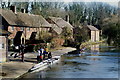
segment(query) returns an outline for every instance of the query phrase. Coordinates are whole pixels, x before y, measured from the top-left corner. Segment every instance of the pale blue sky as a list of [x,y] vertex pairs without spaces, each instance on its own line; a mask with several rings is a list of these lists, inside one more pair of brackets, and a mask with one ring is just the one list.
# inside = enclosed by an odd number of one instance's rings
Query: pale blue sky
[[105,2],[113,6],[118,6],[118,3],[120,0],[62,0],[65,2]]
[[[9,1],[18,2],[26,2],[31,1],[44,2],[67,2],[65,3],[70,2],[104,2],[109,3],[109,4],[114,6],[118,6],[118,3],[120,0],[9,0]],[[8,0],[1,0],[7,2]]]

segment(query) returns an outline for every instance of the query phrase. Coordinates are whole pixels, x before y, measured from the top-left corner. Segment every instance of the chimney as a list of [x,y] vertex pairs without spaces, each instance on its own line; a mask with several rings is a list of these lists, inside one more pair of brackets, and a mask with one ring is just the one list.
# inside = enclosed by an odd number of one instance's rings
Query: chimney
[[66,15],[65,19],[68,23],[69,21],[69,15]]
[[26,10],[22,8],[21,11],[22,13],[26,13]]
[[16,6],[10,6],[10,10],[12,10],[16,15]]

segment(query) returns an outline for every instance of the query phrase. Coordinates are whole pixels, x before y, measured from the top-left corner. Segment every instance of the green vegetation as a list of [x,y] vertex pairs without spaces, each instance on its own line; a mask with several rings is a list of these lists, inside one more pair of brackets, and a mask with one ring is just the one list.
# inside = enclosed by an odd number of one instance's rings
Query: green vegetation
[[51,48],[54,48],[62,46],[64,43],[64,39],[63,39],[59,37],[55,37],[57,38],[53,38],[51,41],[51,46],[50,44]]
[[62,32],[61,37],[65,40],[64,45],[65,46],[72,46],[73,42],[73,37],[72,39],[73,34],[71,33],[73,33],[71,29],[67,27],[64,27]]
[[89,40],[89,36],[88,31],[84,28],[80,27],[82,28],[78,27],[73,28],[75,29],[74,34],[75,44],[77,45],[81,45],[82,42],[85,42]]
[[104,20],[105,22],[103,24],[103,29],[102,27],[103,33],[103,35],[106,39],[107,37],[107,42],[109,45],[113,45],[120,46],[120,23],[118,23],[118,21],[119,17],[114,15],[110,18],[106,18],[108,19]]
[[51,41],[52,37],[52,34],[50,32],[46,31],[47,32],[43,31],[40,31],[37,35],[36,39],[41,40],[41,41],[46,43]]

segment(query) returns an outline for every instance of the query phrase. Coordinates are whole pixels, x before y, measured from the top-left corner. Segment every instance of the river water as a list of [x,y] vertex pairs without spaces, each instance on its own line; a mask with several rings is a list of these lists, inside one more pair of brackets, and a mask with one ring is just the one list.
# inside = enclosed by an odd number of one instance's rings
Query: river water
[[31,73],[29,73],[23,76],[23,78],[118,78],[119,76],[118,67],[119,69],[118,61],[119,63],[120,52],[115,50],[117,49],[116,48],[108,46],[92,46],[91,45],[90,50],[85,50],[87,51],[81,54],[82,55],[76,54],[66,54],[62,56],[60,61],[59,63],[52,66],[51,67],[39,72]]

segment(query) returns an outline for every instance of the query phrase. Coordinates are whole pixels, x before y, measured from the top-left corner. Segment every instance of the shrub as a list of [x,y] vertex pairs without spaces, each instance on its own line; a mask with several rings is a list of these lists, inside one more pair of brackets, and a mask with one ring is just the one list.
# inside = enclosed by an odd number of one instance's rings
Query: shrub
[[46,43],[46,42],[50,42],[52,38],[51,32],[50,34],[47,30],[47,32],[43,31],[40,31],[37,35],[36,39],[37,38],[39,40],[41,40]]
[[67,39],[71,37],[72,35],[72,30],[70,28],[66,27],[64,27],[62,33],[62,37],[65,39]]
[[63,45],[64,43],[64,39],[60,38],[53,38],[51,41],[51,48],[59,47]]
[[70,39],[65,39],[64,46],[68,46],[73,47],[75,46],[75,43],[73,38],[68,38]]

